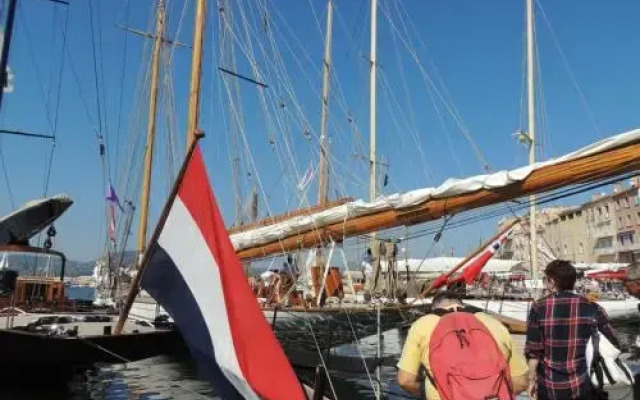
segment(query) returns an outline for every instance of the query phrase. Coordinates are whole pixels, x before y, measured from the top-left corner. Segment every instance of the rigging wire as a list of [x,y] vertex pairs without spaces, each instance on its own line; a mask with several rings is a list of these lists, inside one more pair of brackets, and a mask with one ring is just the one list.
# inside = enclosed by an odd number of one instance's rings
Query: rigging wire
[[577,93],[591,123],[598,137],[600,138],[604,137],[597,119],[590,106],[586,96],[580,85],[564,51],[548,17],[540,0],[535,0],[535,1],[546,24],[555,46],[557,48],[570,79]]
[[[119,100],[115,146],[114,165],[114,179],[118,181],[119,165],[119,160],[121,128],[124,100],[123,102],[124,94],[124,86],[126,75],[126,70],[128,51],[128,43],[129,31],[124,30],[121,71],[120,77]],[[125,4],[125,14],[124,25],[128,27],[130,20],[130,0],[124,0]]]
[[[98,52],[99,60],[100,80],[102,92],[101,96],[103,97],[102,106],[103,123],[105,135],[105,143],[110,143],[107,112],[107,96],[103,93],[106,89],[105,80],[103,49],[102,30],[103,32],[102,24],[101,1],[97,1],[96,11],[97,11],[96,17],[98,41]],[[109,179],[111,179],[111,171],[109,168],[108,171]],[[106,165],[110,168],[109,164]],[[91,5],[92,0],[90,0]]]
[[2,166],[3,174],[6,186],[6,190],[9,197],[12,209],[15,210],[16,208],[15,199],[11,188],[11,184],[9,179],[8,170],[5,161],[4,153],[2,145],[2,140],[0,137],[0,165]]
[[[398,37],[405,47],[407,51],[416,64],[427,87],[430,87],[440,100],[471,146],[482,165],[483,169],[490,170],[491,166],[487,159],[471,135],[470,131],[464,123],[460,114],[450,97],[445,85],[441,81],[442,90],[440,90],[433,79],[422,64],[419,56],[415,49],[410,44],[410,37],[404,37],[397,26],[394,22],[390,12],[385,6],[384,1],[379,8],[388,21],[390,26],[398,35]],[[404,24],[405,19],[409,21],[411,25],[415,29],[408,15],[399,18],[400,23]],[[421,39],[420,42],[426,48]],[[438,74],[435,78],[439,78]]]
[[94,76],[94,87],[96,98],[96,107],[98,118],[98,129],[99,135],[102,139],[103,134],[102,113],[102,109],[100,101],[100,88],[99,81],[98,64],[96,50],[96,44],[94,23],[93,0],[88,0],[87,5],[88,3],[89,18],[91,34],[91,42],[92,56]]
[[62,32],[62,51],[61,64],[59,72],[58,80],[57,95],[55,107],[53,129],[53,138],[46,168],[46,176],[43,191],[43,197],[46,197],[49,189],[51,175],[56,145],[56,141],[58,129],[59,113],[61,96],[62,86],[62,80],[66,64],[64,54],[66,52],[67,44],[67,39],[69,16],[69,10],[67,5],[65,12],[65,17],[64,26]]

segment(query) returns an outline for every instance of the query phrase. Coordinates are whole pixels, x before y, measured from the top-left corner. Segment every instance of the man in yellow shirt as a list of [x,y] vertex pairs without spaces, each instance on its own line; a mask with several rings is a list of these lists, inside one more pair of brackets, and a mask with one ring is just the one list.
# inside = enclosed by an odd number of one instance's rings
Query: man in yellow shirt
[[[398,375],[398,383],[405,390],[415,395],[421,395],[420,367],[424,366],[427,370],[431,371],[429,363],[429,345],[432,333],[440,319],[438,315],[430,314],[417,320],[411,327],[405,343],[401,359],[397,365],[399,370]],[[492,334],[499,348],[504,355],[509,367],[512,380],[512,389],[514,394],[518,394],[526,390],[528,386],[528,367],[522,350],[513,344],[512,339],[508,331],[499,321],[484,313],[475,313],[476,318],[485,325]],[[462,302],[454,294],[447,292],[442,292],[435,295],[432,303],[434,311],[450,311],[463,308]],[[427,378],[425,387],[426,391],[425,395],[428,400],[441,400],[438,391]]]

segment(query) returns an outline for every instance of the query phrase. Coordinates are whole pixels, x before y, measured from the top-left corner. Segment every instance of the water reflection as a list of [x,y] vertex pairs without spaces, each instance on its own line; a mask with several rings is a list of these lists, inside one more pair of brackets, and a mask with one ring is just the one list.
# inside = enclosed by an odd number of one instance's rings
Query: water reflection
[[[52,400],[60,399],[83,400],[127,400],[131,399],[160,400],[178,399],[182,400],[203,399],[218,399],[209,384],[197,377],[195,366],[189,361],[172,359],[167,357],[157,357],[124,365],[98,366],[91,370],[78,376],[57,388],[49,386],[42,390],[40,385],[19,385],[14,388],[4,386],[0,391],[0,398],[10,400],[26,399],[35,400],[43,399]],[[387,400],[398,400],[412,398],[398,387],[395,381],[397,371],[394,365],[400,355],[407,333],[407,329],[395,329],[384,332],[381,342],[382,356],[389,357],[388,365],[380,369],[380,380]],[[376,373],[364,374],[333,372],[331,376],[331,384],[327,388],[327,394],[335,393],[339,399],[375,399],[373,388],[376,381]],[[633,347],[640,329],[640,316],[614,321],[622,343],[635,349],[631,364],[636,371],[640,371],[638,361],[638,349]],[[333,350],[331,354],[371,357],[376,357],[378,342],[375,336],[363,338],[356,343],[341,346]],[[302,379],[309,383],[313,381],[313,370],[298,370]]]

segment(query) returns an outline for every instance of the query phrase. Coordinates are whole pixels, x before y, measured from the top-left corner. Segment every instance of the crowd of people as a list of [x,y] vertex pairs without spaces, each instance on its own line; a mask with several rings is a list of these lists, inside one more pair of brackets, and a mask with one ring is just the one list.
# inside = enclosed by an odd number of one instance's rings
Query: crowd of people
[[[546,266],[544,281],[549,294],[536,301],[531,308],[527,322],[526,343],[524,349],[518,347],[507,330],[499,321],[484,313],[478,313],[465,309],[458,295],[449,290],[438,293],[433,299],[433,313],[418,319],[409,331],[398,367],[398,383],[406,390],[429,400],[450,399],[489,399],[494,400],[512,399],[525,390],[533,400],[594,400],[608,398],[601,386],[594,384],[589,371],[597,371],[596,364],[588,365],[587,350],[589,344],[607,340],[617,347],[619,343],[604,310],[596,304],[574,290],[585,289],[585,284],[575,285],[579,274],[569,261],[555,260]],[[597,344],[591,348],[597,353]]]
[[282,304],[287,296],[288,293],[298,279],[300,272],[295,261],[291,255],[288,255],[280,268],[272,267],[266,271],[257,276],[249,278],[249,283],[257,298],[264,299],[266,304]]

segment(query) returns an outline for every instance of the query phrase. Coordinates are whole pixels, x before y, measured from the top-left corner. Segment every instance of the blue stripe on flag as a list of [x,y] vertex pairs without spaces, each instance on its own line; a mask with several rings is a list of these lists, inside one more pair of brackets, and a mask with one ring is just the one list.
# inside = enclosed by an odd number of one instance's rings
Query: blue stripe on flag
[[[174,319],[190,349],[193,357],[198,364],[199,372],[213,383],[219,395],[226,400],[242,400],[243,398],[222,372],[215,359],[215,355],[210,336],[202,314],[193,295],[177,267],[166,251],[157,243],[142,279],[142,286]],[[219,305],[224,308],[224,303]]]

